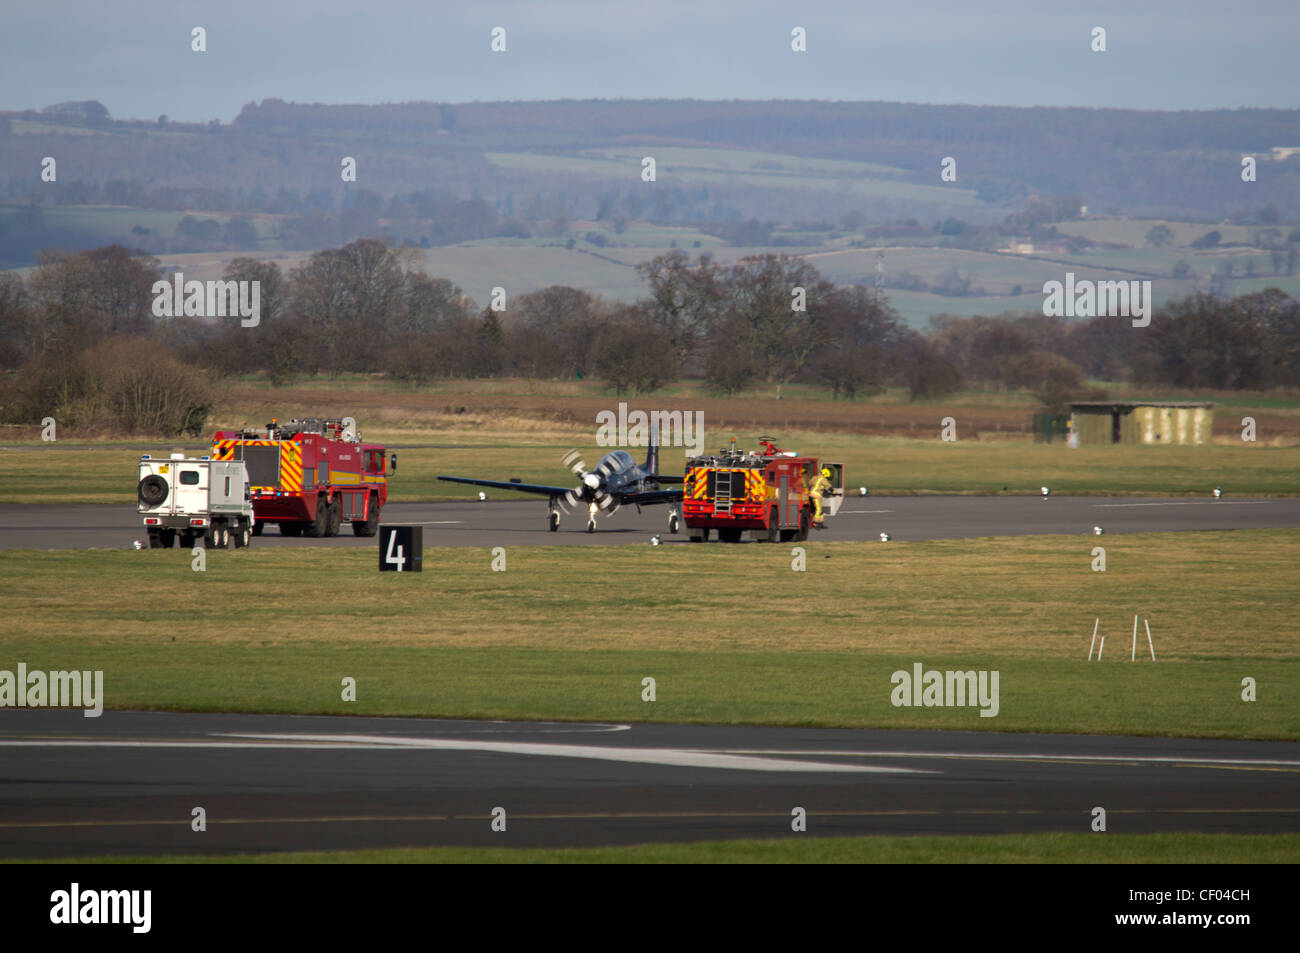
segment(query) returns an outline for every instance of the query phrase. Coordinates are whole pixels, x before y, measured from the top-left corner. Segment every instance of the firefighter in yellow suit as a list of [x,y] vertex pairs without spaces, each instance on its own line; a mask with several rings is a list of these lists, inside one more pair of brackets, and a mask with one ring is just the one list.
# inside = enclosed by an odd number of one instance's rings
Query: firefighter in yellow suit
[[822,468],[820,475],[811,488],[810,494],[814,509],[812,528],[825,528],[823,508],[823,494],[829,492],[832,487],[831,481],[832,471],[828,468]]

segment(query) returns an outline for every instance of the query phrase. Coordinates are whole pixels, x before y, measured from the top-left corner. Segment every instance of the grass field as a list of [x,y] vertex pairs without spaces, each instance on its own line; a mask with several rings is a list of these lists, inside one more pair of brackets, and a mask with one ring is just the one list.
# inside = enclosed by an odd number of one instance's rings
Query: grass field
[[[0,552],[0,580],[10,612],[0,657],[36,668],[103,669],[108,708],[267,711],[486,718],[738,723],[1300,739],[1300,622],[1294,566],[1300,558],[1300,530],[1224,533],[1131,535],[1108,540],[1108,572],[1090,571],[1092,537],[1033,537],[888,545],[809,542],[806,572],[792,573],[790,547],[542,547],[509,549],[506,572],[493,572],[489,549],[427,549],[422,575],[377,574],[375,551],[265,548],[209,554],[206,573],[195,573],[185,551]],[[893,707],[890,674],[920,661],[928,668],[1000,670],[1000,706],[996,717],[980,717],[976,709]],[[1132,614],[1150,617],[1159,663],[1128,661]],[[1093,621],[1098,615],[1109,638],[1102,663],[1086,663]],[[1260,700],[1249,704],[1239,698],[1243,677],[1257,679]],[[338,688],[343,677],[357,678],[357,702],[341,702]],[[641,678],[657,678],[657,701],[641,701]]]
[[783,839],[645,845],[592,848],[471,848],[447,847],[225,855],[193,855],[78,857],[37,863],[200,863],[316,864],[321,863],[420,864],[614,864],[637,863],[694,864],[707,863],[804,864],[844,863],[859,864],[937,863],[1058,864],[1292,864],[1300,854],[1300,835],[1154,834],[1119,834],[1103,837],[1087,834],[1051,833],[985,836],[892,836],[845,838],[791,836]]
[[487,160],[500,168],[584,175],[612,180],[638,181],[643,157],[652,155],[656,161],[656,183],[699,184],[738,187],[827,190],[853,196],[925,202],[950,207],[988,208],[972,189],[907,182],[904,170],[861,162],[819,159],[735,150],[656,145],[605,148],[574,155],[486,152]]

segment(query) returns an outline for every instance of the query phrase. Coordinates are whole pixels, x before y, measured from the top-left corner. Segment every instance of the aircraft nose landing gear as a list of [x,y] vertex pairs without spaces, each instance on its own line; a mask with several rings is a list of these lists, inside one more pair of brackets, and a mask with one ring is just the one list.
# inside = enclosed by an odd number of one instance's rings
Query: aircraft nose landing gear
[[596,514],[599,508],[597,503],[594,502],[589,505],[589,517],[586,526],[586,531],[589,533],[594,533],[596,526]]
[[680,527],[680,519],[678,510],[674,507],[669,509],[668,516],[668,524],[670,533],[677,534]]
[[549,531],[556,532],[559,526],[561,516],[557,498],[552,497],[549,504],[548,517]]

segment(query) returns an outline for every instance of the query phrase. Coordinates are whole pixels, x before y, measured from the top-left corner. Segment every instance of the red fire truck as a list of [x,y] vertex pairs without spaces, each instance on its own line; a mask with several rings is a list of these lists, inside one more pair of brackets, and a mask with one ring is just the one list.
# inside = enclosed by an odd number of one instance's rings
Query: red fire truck
[[344,521],[349,521],[356,536],[374,536],[378,529],[381,511],[387,500],[387,476],[396,469],[396,453],[389,459],[383,446],[363,443],[352,419],[332,420],[308,418],[281,423],[274,418],[263,430],[219,431],[214,435],[212,457],[216,460],[244,460],[247,469],[254,514],[253,534],[259,536],[267,523],[278,523],[281,535],[320,537],[337,535]]
[[820,463],[818,459],[779,449],[768,439],[760,439],[761,451],[737,449],[733,438],[730,449],[723,449],[715,456],[701,456],[688,459],[685,472],[682,515],[693,543],[708,541],[714,528],[722,542],[739,542],[747,529],[755,540],[773,542],[807,539],[813,514],[810,490],[823,467],[832,470],[832,490],[823,496],[823,508],[828,516],[837,512],[843,499],[844,471],[843,463]]

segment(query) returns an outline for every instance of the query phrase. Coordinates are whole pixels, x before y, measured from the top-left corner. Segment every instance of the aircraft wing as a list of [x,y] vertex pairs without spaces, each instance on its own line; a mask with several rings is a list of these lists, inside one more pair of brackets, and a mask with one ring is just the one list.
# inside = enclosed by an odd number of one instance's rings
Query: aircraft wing
[[677,476],[657,474],[654,477],[655,482],[667,485],[674,485],[684,483],[684,476]]
[[619,501],[621,505],[647,505],[663,503],[680,502],[684,496],[682,490],[654,490],[656,491],[628,492],[621,494]]
[[443,481],[510,490],[549,496],[563,496],[573,490],[572,486],[564,487],[511,482],[494,481],[439,475],[437,479]]

